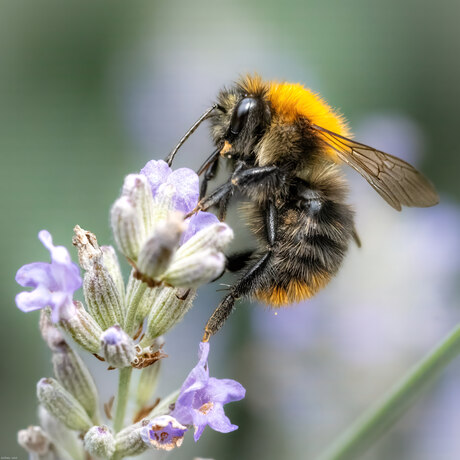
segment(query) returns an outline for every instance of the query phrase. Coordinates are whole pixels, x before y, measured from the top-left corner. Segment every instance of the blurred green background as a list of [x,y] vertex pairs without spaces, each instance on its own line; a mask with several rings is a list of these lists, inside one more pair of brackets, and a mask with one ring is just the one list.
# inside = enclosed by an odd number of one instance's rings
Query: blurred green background
[[[287,458],[312,458],[458,321],[460,160],[458,141],[460,90],[460,2],[452,0],[368,1],[223,1],[219,0],[113,1],[1,0],[0,5],[0,128],[2,224],[1,253],[1,327],[0,456],[27,456],[16,444],[16,431],[36,422],[35,382],[52,373],[48,354],[37,329],[38,314],[25,315],[14,307],[15,271],[23,264],[49,257],[35,236],[44,227],[52,233],[56,243],[71,247],[72,228],[76,223],[96,233],[100,242],[112,243],[107,214],[127,173],[137,171],[150,159],[163,158],[188,127],[211,102],[219,88],[246,72],[257,71],[266,78],[301,82],[319,92],[347,116],[355,133],[364,141],[410,159],[432,179],[441,193],[442,205],[432,210],[410,210],[397,215],[354,175],[352,201],[356,204],[363,251],[353,248],[341,274],[315,302],[278,314],[253,306],[239,308],[213,344],[210,365],[215,376],[235,378],[248,388],[246,400],[229,407],[229,415],[241,429],[227,436],[208,430],[196,446],[190,436],[169,458],[191,459],[196,455],[218,459]],[[460,419],[458,388],[460,369],[458,360],[426,398],[363,458],[381,460],[392,458],[453,460],[458,458]],[[219,286],[205,287],[190,315],[166,339],[170,357],[162,382],[163,392],[178,386],[193,365],[202,326],[220,298]],[[177,165],[196,167],[213,148],[203,127],[180,152]],[[108,400],[116,377],[91,361],[91,366],[106,389]],[[238,235],[239,221],[231,221]]]

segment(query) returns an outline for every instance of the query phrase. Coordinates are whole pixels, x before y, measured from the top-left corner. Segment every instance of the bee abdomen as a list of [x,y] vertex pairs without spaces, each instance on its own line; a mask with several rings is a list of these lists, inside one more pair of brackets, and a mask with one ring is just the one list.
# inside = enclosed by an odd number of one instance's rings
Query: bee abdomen
[[277,244],[264,276],[259,280],[258,287],[254,291],[253,297],[263,302],[275,307],[296,303],[311,297],[324,287],[337,272],[341,265],[352,237],[353,227],[353,213],[347,204],[319,200],[319,202],[284,206],[279,213],[279,226],[277,234]]

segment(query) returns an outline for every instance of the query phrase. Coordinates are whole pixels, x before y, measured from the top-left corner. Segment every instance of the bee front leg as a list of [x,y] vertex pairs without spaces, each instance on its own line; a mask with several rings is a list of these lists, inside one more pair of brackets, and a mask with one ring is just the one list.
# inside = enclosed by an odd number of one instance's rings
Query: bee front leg
[[191,214],[200,210],[205,211],[213,206],[218,204],[224,199],[233,193],[233,186],[229,181],[220,186],[216,190],[206,197],[200,200],[196,208]]
[[199,194],[200,201],[206,195],[208,182],[214,178],[217,173],[219,163],[218,158],[214,160],[206,170],[205,174],[200,187],[200,196]]

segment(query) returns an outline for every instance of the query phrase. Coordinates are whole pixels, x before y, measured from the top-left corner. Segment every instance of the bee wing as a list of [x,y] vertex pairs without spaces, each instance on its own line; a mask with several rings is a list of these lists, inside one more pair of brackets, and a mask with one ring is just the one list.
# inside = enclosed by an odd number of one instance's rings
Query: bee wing
[[429,180],[408,163],[396,157],[366,145],[347,138],[316,125],[311,126],[320,134],[324,142],[337,153],[338,158],[360,173],[379,194],[394,208],[400,212],[402,205],[412,207],[427,207],[435,205],[439,202],[438,194]]

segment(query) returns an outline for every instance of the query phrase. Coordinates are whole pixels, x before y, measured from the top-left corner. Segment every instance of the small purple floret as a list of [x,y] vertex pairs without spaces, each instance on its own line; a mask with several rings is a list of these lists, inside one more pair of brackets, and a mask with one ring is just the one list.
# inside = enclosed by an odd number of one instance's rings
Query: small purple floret
[[78,266],[72,262],[69,254],[66,248],[62,246],[53,246],[52,237],[48,231],[42,229],[37,236],[50,253],[52,263],[36,262],[22,266],[18,271],[15,278],[17,283],[24,287],[31,287],[35,290],[22,292],[16,295],[16,306],[25,313],[51,306],[52,313],[51,317],[54,322],[67,318],[74,312],[73,293],[81,287],[82,283]]
[[232,424],[224,412],[223,406],[227,403],[244,399],[246,389],[239,383],[230,379],[217,379],[209,376],[209,371],[207,361],[209,350],[209,343],[200,343],[199,358],[199,362],[187,377],[181,388],[174,410],[171,414],[174,417],[183,425],[193,425],[195,428],[194,438],[197,442],[207,424],[214,430],[225,433],[236,430],[238,426]]
[[183,437],[187,430],[187,428],[179,423],[176,419],[168,415],[163,415],[151,420],[148,425],[141,430],[141,436],[143,440],[147,445],[152,446],[158,449],[162,449],[168,451],[176,447],[180,447],[183,441]]
[[116,325],[112,326],[105,331],[104,332],[101,338],[107,345],[119,345],[124,338],[124,334],[120,326]]
[[[197,205],[199,197],[199,177],[194,171],[188,168],[180,168],[174,171],[162,160],[150,160],[139,173],[147,177],[154,197],[162,193],[165,187],[174,187],[174,191],[172,200],[174,210],[180,211],[186,214],[193,210]],[[182,239],[182,243],[184,243],[200,230],[219,221],[215,215],[207,212],[200,211],[188,219],[189,225]]]

